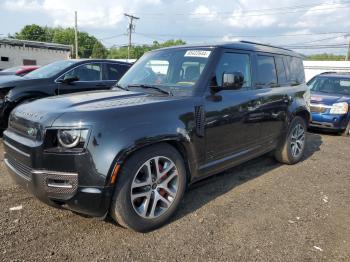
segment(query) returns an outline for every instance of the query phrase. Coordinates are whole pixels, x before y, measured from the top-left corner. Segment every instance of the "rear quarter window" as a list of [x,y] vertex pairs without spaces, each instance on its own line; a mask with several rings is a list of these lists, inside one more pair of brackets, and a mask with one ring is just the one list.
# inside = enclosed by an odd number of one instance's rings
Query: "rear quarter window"
[[275,60],[277,72],[278,84],[282,86],[288,84],[287,77],[285,66],[283,60],[283,58],[279,56],[275,57]]
[[262,55],[258,55],[257,58],[257,68],[258,72],[257,77],[257,81],[256,86],[259,87],[275,87],[277,84],[277,75],[275,63],[275,60],[273,56]]
[[295,57],[286,56],[285,58],[285,62],[287,75],[287,79],[289,83],[293,85],[305,83],[305,79],[304,68],[303,63],[301,58]]

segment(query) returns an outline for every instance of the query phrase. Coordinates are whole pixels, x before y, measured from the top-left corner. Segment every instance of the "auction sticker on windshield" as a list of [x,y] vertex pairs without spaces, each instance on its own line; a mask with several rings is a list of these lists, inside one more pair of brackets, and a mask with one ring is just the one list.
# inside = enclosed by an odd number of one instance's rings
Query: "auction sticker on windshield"
[[187,57],[197,57],[208,58],[211,52],[212,51],[198,50],[190,50],[186,51],[186,52],[184,56]]

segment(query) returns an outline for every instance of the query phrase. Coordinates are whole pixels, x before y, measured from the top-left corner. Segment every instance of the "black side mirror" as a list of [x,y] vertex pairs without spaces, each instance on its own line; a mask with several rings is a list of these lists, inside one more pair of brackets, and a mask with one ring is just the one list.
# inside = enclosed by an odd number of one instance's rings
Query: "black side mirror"
[[236,90],[241,89],[244,83],[244,75],[240,72],[234,72],[230,73],[224,72],[222,76],[222,90]]
[[59,82],[67,84],[77,81],[79,81],[79,77],[77,76],[75,76],[65,75],[64,78],[60,79]]

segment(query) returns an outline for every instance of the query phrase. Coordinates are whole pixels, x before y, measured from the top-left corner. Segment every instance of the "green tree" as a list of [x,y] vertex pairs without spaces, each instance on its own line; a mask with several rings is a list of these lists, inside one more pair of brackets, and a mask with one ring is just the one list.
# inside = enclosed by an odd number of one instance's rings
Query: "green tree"
[[[173,46],[178,45],[182,45],[186,44],[186,42],[180,39],[176,40],[169,40],[162,43],[157,42],[159,41],[155,41],[150,45],[137,45],[132,47],[131,50],[131,58],[137,59],[141,57],[144,53],[152,50],[160,48]],[[121,47],[117,48],[111,48],[109,53],[108,58],[121,59],[126,59],[127,57],[127,47]]]
[[[78,32],[78,56],[82,58],[90,58],[92,54],[93,48],[96,42],[102,45],[94,36],[92,36],[85,32]],[[72,56],[75,57],[75,33],[74,28],[56,28],[54,31],[52,42],[57,43],[71,45],[74,47]]]
[[305,58],[305,60],[324,61],[343,61],[345,60],[345,56],[343,55],[339,55],[324,53],[320,54],[318,54],[310,55]]
[[112,47],[111,49],[110,47],[109,53],[107,58],[118,59],[127,59],[128,55],[128,51],[127,47],[121,47],[115,48],[117,47]]
[[[54,27],[55,28],[48,27],[43,27],[34,24],[25,26],[21,31],[15,34],[15,38],[25,40],[29,40],[50,42],[62,44],[70,45],[74,46],[75,42],[75,35],[74,28],[70,28]],[[104,46],[94,37],[85,32],[78,32],[78,38],[79,48],[78,53],[79,57],[84,58],[91,58],[94,46],[97,43],[102,46]],[[73,49],[72,57],[75,57],[75,47]]]
[[15,38],[23,40],[40,41],[47,41],[47,37],[45,28],[35,24],[30,24],[32,25],[27,25],[21,29],[21,31],[17,33],[15,33]]
[[99,42],[98,41],[94,44],[91,56],[91,58],[96,58],[105,59],[107,57],[108,53],[107,49]]

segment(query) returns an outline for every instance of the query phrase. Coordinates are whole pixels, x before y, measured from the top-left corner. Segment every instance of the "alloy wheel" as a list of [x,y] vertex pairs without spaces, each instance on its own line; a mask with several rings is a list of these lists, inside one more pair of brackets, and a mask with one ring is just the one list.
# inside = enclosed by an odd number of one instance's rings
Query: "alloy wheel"
[[305,142],[305,131],[304,127],[300,124],[297,124],[292,131],[291,136],[291,144],[290,142],[292,156],[295,158],[299,157],[303,150]]
[[131,200],[133,208],[138,215],[144,218],[150,219],[159,217],[169,209],[177,195],[178,189],[178,171],[173,161],[166,157],[162,156],[157,156],[146,161],[138,170],[133,179],[131,186]]

